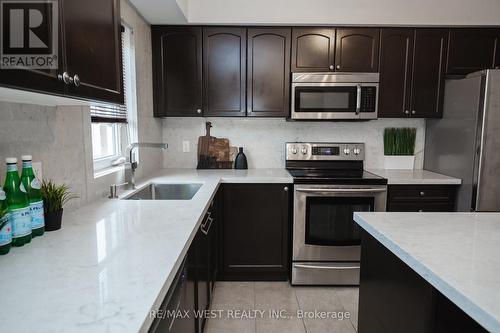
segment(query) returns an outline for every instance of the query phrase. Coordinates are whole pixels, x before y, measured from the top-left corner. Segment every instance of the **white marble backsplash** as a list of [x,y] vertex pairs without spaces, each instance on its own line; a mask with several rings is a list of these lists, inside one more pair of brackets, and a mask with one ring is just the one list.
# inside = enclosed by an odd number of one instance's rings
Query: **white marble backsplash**
[[[169,147],[163,154],[163,167],[172,168],[195,168],[197,163],[197,144],[199,136],[205,135],[205,121],[212,122],[211,136],[229,138],[231,146],[242,146],[249,162],[249,168],[284,168],[285,142],[301,141],[326,142],[361,142],[366,144],[365,168],[372,168],[376,169],[384,167],[383,150],[383,132],[385,127],[413,127],[417,128],[415,168],[421,169],[423,165],[423,153],[425,137],[425,119],[382,119],[371,121],[339,122],[305,122],[287,121],[283,119],[221,118],[168,118],[163,120],[163,141],[168,143]],[[184,153],[182,147],[182,141],[190,141],[190,152]]]

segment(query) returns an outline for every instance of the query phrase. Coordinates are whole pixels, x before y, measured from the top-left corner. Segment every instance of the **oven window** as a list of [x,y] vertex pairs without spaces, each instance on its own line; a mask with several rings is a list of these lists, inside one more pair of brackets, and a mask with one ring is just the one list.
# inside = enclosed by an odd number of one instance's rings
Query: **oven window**
[[356,87],[295,87],[295,112],[355,112],[356,97],[357,91]]
[[374,211],[374,197],[306,197],[306,228],[305,243],[311,245],[322,245],[326,246],[345,245],[360,245],[360,233],[359,227],[353,220],[353,213],[359,211]]

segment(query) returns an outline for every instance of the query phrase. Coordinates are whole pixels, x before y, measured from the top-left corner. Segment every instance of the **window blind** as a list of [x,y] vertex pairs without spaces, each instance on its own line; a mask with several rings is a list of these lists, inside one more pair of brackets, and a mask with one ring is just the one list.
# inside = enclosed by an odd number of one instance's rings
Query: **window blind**
[[121,35],[122,75],[124,101],[125,101],[123,105],[100,103],[91,104],[90,108],[91,118],[91,122],[98,123],[127,123],[127,107],[126,103],[127,99],[126,92],[126,84],[129,74],[129,63],[124,59],[129,59],[130,47],[130,30],[122,26],[121,29]]

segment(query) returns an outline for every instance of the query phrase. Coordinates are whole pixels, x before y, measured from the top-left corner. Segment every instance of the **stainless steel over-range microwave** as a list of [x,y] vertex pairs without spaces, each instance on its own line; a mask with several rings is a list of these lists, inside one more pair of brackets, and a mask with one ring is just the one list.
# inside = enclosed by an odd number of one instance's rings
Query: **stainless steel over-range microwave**
[[379,73],[293,73],[292,82],[291,119],[314,120],[337,120],[376,119],[378,110]]

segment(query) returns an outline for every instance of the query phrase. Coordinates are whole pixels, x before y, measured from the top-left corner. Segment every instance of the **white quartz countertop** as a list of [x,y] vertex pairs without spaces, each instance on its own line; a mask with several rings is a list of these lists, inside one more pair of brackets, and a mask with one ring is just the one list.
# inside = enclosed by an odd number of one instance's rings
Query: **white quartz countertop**
[[138,189],[152,182],[164,183],[201,182],[202,186],[191,200],[133,200],[105,199],[63,215],[63,228],[33,239],[31,243],[20,248],[12,248],[8,255],[0,257],[0,330],[7,332],[102,332],[133,333],[147,331],[152,321],[149,315],[151,309],[156,309],[161,303],[195,235],[207,209],[221,182],[238,183],[292,183],[292,179],[285,169],[218,170],[166,169],[154,175],[148,180],[138,185]]
[[500,213],[362,213],[354,213],[354,219],[359,225],[466,313],[490,332],[500,332]]
[[421,169],[403,170],[405,169],[368,169],[367,171],[387,179],[388,179],[388,184],[398,185],[396,184],[407,185],[461,185],[461,179],[456,178]]

